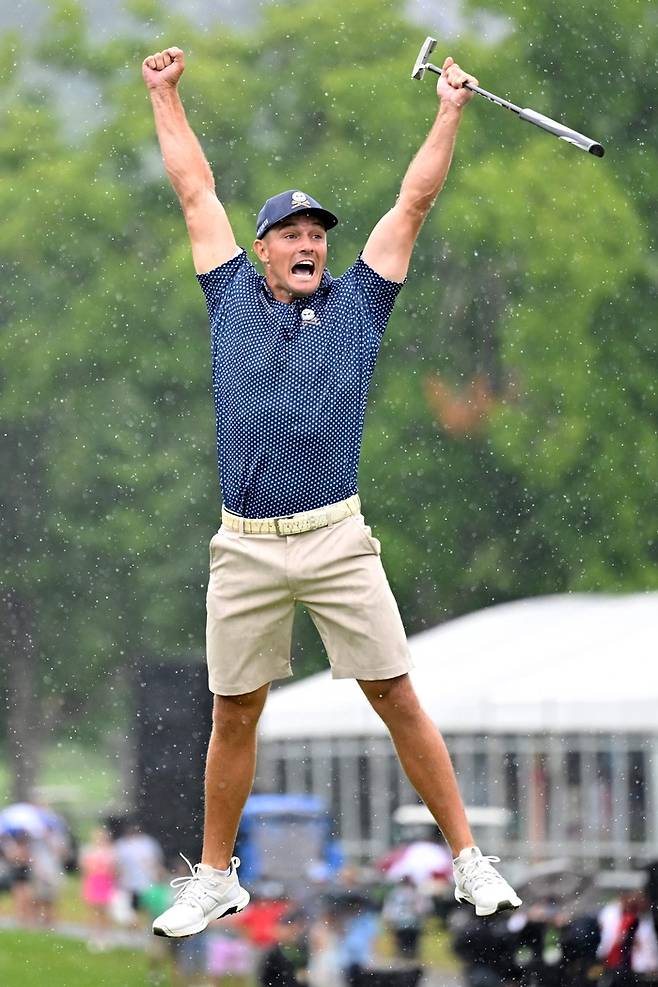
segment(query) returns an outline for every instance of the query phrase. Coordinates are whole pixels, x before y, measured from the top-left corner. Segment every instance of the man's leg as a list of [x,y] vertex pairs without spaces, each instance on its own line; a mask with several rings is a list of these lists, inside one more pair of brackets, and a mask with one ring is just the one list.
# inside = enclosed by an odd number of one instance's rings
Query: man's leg
[[440,733],[422,708],[407,674],[390,679],[373,681],[359,680],[359,685],[371,704],[388,728],[403,768],[409,780],[434,817],[455,857],[466,847],[473,846],[474,842],[468,823],[449,754]]
[[452,851],[454,859],[455,895],[458,901],[467,901],[474,905],[477,916],[491,915],[504,910],[519,907],[522,903],[517,894],[492,865],[498,858],[484,857],[474,843],[448,752],[439,732],[421,707],[407,674],[387,680],[369,681],[359,679],[359,684],[373,707],[388,727],[402,765],[410,781],[434,817]]
[[270,684],[249,693],[235,696],[214,696],[213,725],[206,761],[204,841],[202,863],[224,870],[229,867],[242,811],[253,784],[256,761],[256,734],[258,721],[265,704]]
[[253,783],[256,757],[256,729],[267,695],[269,684],[254,691],[236,696],[214,696],[213,725],[206,763],[204,846],[201,863],[191,868],[191,874],[179,881],[179,892],[173,904],[153,922],[153,932],[157,935],[171,937],[189,936],[203,931],[210,921],[242,911],[249,902],[249,893],[240,886],[236,869],[231,860],[241,814]]

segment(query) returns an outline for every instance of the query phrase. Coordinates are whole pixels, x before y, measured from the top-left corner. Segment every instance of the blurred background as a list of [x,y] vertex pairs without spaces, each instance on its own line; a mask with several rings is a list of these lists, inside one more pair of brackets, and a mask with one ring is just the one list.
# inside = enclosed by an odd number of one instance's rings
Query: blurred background
[[[646,983],[658,977],[652,861],[658,858],[658,675],[655,664],[658,623],[656,301],[658,20],[651,6],[628,0],[611,3],[347,0],[311,2],[44,3],[34,0],[0,8],[2,42],[0,398],[0,837],[5,864],[0,899],[2,983],[89,983],[286,983],[281,972],[263,974],[263,959],[278,948],[300,984],[381,983],[443,984]],[[140,68],[146,53],[175,43],[187,52],[182,101],[208,156],[239,243],[250,248],[256,212],[266,197],[288,187],[303,187],[341,216],[330,242],[329,268],[335,276],[351,264],[398,187],[436,112],[433,78],[412,82],[409,74],[426,34],[439,38],[434,62],[450,54],[493,92],[555,118],[603,143],[604,160],[583,154],[478,98],[467,107],[449,180],[423,230],[382,347],[366,422],[359,488],[411,641],[422,700],[447,737],[482,850],[505,853],[506,875],[528,888],[526,912],[473,929],[452,906],[445,852],[398,769],[388,741],[349,683],[326,684],[326,657],[305,613],[298,613],[294,642],[295,683],[274,689],[263,721],[257,786],[239,847],[266,931],[236,929],[171,956],[146,950],[147,912],[161,910],[176,853],[198,853],[203,762],[209,727],[203,646],[207,543],[220,522],[206,316],[179,207],[164,175]],[[392,874],[389,856],[419,844],[422,867]],[[309,861],[302,888],[287,886],[291,854]],[[138,868],[140,887],[123,878]]]

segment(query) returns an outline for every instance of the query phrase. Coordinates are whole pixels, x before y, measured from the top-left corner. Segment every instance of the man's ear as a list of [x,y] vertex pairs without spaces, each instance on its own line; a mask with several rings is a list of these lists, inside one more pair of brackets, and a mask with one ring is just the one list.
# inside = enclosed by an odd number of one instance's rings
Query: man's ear
[[256,239],[253,244],[253,248],[259,260],[264,264],[268,263],[269,252],[265,243],[260,239]]

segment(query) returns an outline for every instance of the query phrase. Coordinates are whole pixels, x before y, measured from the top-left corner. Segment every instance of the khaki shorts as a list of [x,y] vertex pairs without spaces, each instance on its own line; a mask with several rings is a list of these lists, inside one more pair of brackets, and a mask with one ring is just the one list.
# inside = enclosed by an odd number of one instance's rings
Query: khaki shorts
[[210,543],[210,574],[207,597],[207,656],[210,691],[220,695],[237,695],[250,692],[273,680],[292,675],[290,656],[294,608],[296,602],[305,605],[324,643],[334,678],[386,679],[408,672],[412,665],[402,621],[380,559],[380,542],[374,538],[362,515],[354,515],[323,528],[294,535],[239,534],[222,526]]

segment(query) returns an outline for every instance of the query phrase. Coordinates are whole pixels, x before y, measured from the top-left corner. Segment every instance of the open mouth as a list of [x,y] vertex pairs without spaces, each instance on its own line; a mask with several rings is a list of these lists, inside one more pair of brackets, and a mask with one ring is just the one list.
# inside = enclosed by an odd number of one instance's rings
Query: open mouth
[[311,260],[302,260],[293,265],[291,272],[294,276],[302,279],[311,280],[315,272],[315,263]]

